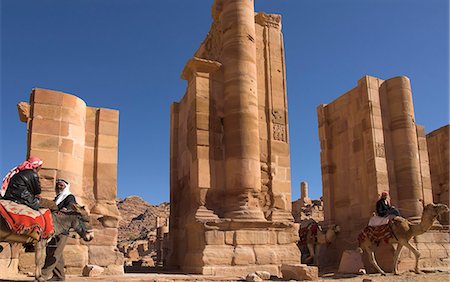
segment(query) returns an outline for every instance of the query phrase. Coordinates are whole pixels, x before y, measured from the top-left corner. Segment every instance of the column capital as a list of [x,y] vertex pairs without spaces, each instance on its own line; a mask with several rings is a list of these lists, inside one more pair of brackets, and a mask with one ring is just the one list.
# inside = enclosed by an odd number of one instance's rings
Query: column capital
[[205,73],[212,73],[220,69],[222,65],[222,64],[216,61],[209,60],[203,59],[196,57],[192,57],[186,64],[182,72],[181,77],[184,80],[189,80],[192,75],[192,74],[200,72]]
[[281,29],[281,15],[275,14],[268,14],[260,12],[255,14],[255,23],[260,25],[262,26],[266,26],[273,27],[279,29]]

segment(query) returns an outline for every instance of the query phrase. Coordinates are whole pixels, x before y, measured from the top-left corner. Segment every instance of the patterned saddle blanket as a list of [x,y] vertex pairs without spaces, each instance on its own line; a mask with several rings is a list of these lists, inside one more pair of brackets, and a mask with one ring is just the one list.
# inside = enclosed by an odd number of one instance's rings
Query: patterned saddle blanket
[[298,245],[300,246],[305,245],[307,244],[308,234],[310,232],[312,237],[316,240],[317,234],[320,229],[321,231],[321,228],[317,222],[313,221],[309,222],[308,222],[305,224],[301,223],[299,231],[299,240]]
[[12,201],[2,199],[0,202],[0,214],[6,221],[10,229],[18,234],[29,236],[36,240],[46,239],[53,235],[54,231],[51,213],[49,209],[41,209],[37,211],[25,205],[19,204]]
[[376,244],[377,246],[383,241],[388,244],[389,239],[393,238],[394,236],[390,227],[390,223],[378,226],[366,226],[360,234],[359,233],[358,240],[360,244],[363,241],[367,238],[372,242]]

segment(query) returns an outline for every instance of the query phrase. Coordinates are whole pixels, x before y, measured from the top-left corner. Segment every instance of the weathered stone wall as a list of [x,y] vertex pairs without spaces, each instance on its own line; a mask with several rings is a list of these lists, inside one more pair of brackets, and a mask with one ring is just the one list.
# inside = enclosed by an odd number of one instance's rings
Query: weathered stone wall
[[88,243],[78,239],[70,239],[65,249],[65,253],[67,272],[80,274],[83,267],[89,263],[105,267],[105,274],[112,274],[123,273],[123,255],[116,251],[117,239],[117,227],[119,215],[115,202],[117,185],[118,111],[100,108],[87,107],[84,101],[75,96],[61,92],[36,88],[32,92],[29,104],[19,103],[19,113],[22,121],[27,122],[28,136],[28,155],[38,156],[45,162],[39,173],[42,187],[42,196],[51,199],[55,197],[54,188],[56,178],[63,178],[71,182],[71,191],[76,197],[79,203],[86,206],[90,212],[94,229],[95,239]]
[[[450,172],[449,163],[449,144],[450,126],[446,125],[426,135],[426,139],[428,148],[429,161],[430,165],[431,179],[433,194],[433,199],[435,203],[443,203],[450,207],[449,184],[449,176]],[[440,223],[447,225],[449,224],[449,220],[448,213],[440,218]]]
[[294,223],[291,212],[290,169],[284,51],[281,29],[281,19],[279,15],[254,14],[252,1],[215,1],[213,8],[213,22],[210,31],[193,58],[188,61],[182,75],[188,82],[186,93],[180,102],[171,106],[171,201],[169,266],[187,271],[208,274],[229,274],[244,275],[253,270],[266,270],[275,275],[281,275],[281,264],[299,264],[300,254],[295,244],[298,239],[298,225]]
[[[342,233],[338,236],[335,246],[329,250],[329,256],[334,258],[330,263],[336,263],[343,251],[357,247],[357,235],[367,224],[375,209],[375,204],[382,191],[389,191],[391,203],[399,209],[402,215],[416,222],[420,218],[424,204],[432,203],[431,183],[426,141],[423,127],[416,125],[412,100],[412,94],[409,79],[405,77],[396,77],[385,81],[372,77],[366,76],[359,80],[357,86],[328,105],[318,106],[319,133],[321,148],[321,160],[325,222],[340,225]],[[379,256],[389,252],[380,263],[388,267],[392,258],[393,249],[379,248]]]

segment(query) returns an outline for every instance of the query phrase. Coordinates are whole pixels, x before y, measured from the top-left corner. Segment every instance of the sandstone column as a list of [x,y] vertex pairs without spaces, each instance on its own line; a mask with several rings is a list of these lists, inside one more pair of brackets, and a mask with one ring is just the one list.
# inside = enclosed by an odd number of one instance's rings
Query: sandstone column
[[417,138],[416,128],[411,90],[410,82],[407,77],[395,77],[384,82],[381,89],[380,98],[385,100],[388,107],[388,113],[390,117],[390,122],[389,126],[392,145],[393,162],[393,166],[395,173],[397,188],[397,198],[398,206],[403,216],[410,218],[413,217],[420,217],[423,209],[423,206],[419,199],[423,199],[420,170],[419,148]]
[[309,198],[308,195],[308,183],[306,182],[301,182],[301,199]]
[[253,0],[228,0],[226,1],[216,1],[215,8],[219,15],[221,25],[223,45],[221,60],[224,72],[224,130],[226,186],[227,199],[225,216],[233,218],[264,219],[256,194],[261,190],[260,159],[258,115],[257,85],[254,10]]

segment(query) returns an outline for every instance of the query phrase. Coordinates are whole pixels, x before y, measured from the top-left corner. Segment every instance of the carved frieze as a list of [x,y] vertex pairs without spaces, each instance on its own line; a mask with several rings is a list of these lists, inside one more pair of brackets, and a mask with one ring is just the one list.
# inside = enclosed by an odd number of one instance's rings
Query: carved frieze
[[383,143],[376,143],[375,145],[375,149],[376,157],[386,158],[385,157],[385,147]]
[[273,14],[257,13],[255,16],[255,22],[260,25],[263,26],[267,26],[276,28],[280,29],[281,27],[281,15]]

